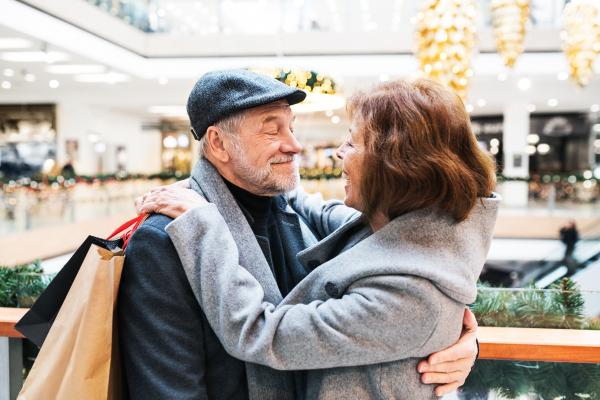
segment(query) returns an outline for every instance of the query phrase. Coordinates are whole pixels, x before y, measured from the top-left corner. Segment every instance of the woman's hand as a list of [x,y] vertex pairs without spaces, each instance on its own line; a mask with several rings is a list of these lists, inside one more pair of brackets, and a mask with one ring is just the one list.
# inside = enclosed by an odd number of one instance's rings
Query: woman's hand
[[189,189],[189,180],[184,180],[171,185],[162,186],[153,188],[151,192],[144,195],[135,200],[136,210],[139,215],[143,213],[159,213],[170,217],[174,219],[191,209],[208,203],[204,198],[194,191]]
[[477,352],[476,333],[478,326],[474,315],[470,310],[465,309],[463,321],[463,331],[460,338],[456,344],[444,350],[432,354],[427,361],[422,361],[418,366],[418,371],[422,373],[422,382],[428,384],[442,383],[444,385],[437,387],[435,393],[440,397],[450,393],[464,384],[467,377],[477,357]]

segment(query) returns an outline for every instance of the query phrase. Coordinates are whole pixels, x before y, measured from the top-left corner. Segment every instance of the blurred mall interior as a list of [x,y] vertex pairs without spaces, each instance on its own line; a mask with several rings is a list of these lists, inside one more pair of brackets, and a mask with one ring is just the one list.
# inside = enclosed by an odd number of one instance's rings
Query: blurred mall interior
[[[0,265],[12,267],[39,259],[46,273],[56,273],[88,234],[103,236],[136,214],[133,199],[151,188],[187,177],[197,158],[197,143],[192,137],[185,107],[190,90],[203,73],[219,69],[248,68],[308,91],[308,101],[293,107],[297,117],[294,131],[303,148],[299,161],[303,186],[310,192],[321,191],[325,198],[344,198],[340,161],[334,151],[347,137],[350,124],[343,100],[357,88],[403,77],[427,76],[455,89],[464,100],[480,145],[494,155],[499,165],[497,192],[503,196],[501,212],[481,280],[494,287],[522,288],[532,281],[541,289],[566,276],[591,293],[600,289],[600,60],[599,0],[529,0],[525,1],[459,0],[0,0]],[[559,232],[570,220],[575,223],[579,239],[571,256]],[[600,296],[590,297],[587,314],[597,318],[600,314]]]

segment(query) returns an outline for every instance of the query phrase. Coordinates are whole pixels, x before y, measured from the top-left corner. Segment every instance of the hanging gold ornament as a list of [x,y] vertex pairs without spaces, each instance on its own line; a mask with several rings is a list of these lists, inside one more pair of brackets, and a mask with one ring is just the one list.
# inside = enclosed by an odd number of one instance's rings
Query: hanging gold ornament
[[580,3],[576,5],[570,3],[565,6],[563,14],[563,25],[564,29],[560,34],[562,41],[562,48],[566,55],[570,66],[571,79],[581,87],[583,87],[590,83],[594,74],[592,65],[600,52],[600,29],[598,25],[598,9],[586,3]]
[[433,79],[455,90],[463,100],[466,99],[466,91],[468,79],[473,73],[470,64],[472,49],[475,45],[474,39],[475,27],[475,8],[470,0],[427,0],[421,7],[419,14],[412,20],[417,26],[415,34],[416,41],[414,49],[420,64],[416,75]]
[[512,68],[517,58],[524,51],[523,40],[524,42],[525,27],[530,11],[529,0],[492,0],[491,3],[492,11],[491,11],[497,50],[501,55],[506,65]]

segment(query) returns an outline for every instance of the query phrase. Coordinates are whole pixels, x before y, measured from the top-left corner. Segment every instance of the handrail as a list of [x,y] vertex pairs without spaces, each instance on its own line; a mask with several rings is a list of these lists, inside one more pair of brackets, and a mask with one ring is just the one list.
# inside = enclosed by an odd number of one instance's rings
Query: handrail
[[[521,361],[538,361],[584,363],[600,363],[600,331],[584,330],[525,328],[479,327],[477,333],[480,346],[480,359],[495,359]],[[24,338],[21,334],[13,329],[18,320],[29,310],[23,308],[0,308],[0,337]]]
[[515,328],[493,327],[478,327],[477,335],[480,345],[480,359],[493,359],[523,361],[567,362],[578,363],[600,363],[600,331],[592,330],[549,329],[537,328]]

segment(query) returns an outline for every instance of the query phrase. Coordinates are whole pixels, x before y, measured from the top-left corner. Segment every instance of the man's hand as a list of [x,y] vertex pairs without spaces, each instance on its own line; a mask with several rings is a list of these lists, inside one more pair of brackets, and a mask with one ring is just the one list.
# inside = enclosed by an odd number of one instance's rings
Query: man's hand
[[204,198],[194,191],[189,189],[189,185],[188,181],[182,181],[175,184],[153,188],[151,192],[135,200],[136,210],[138,214],[147,213],[159,213],[175,219],[187,211],[195,207],[209,203]]
[[476,332],[478,326],[474,315],[470,310],[465,309],[463,321],[463,330],[460,338],[456,344],[444,350],[432,354],[427,361],[422,361],[418,366],[418,370],[422,374],[422,382],[428,384],[442,383],[444,385],[437,387],[435,393],[440,397],[450,393],[462,385],[463,385],[475,361],[477,353]]

